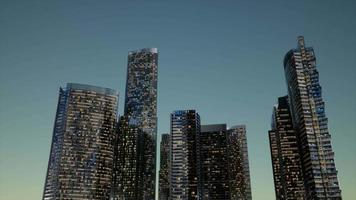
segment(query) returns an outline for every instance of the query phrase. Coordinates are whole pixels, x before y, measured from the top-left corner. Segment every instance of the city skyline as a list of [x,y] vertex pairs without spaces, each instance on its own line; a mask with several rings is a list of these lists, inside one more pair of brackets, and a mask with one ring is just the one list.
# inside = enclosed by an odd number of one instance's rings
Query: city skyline
[[[88,85],[68,83],[66,88],[61,88],[59,97],[43,199],[64,198],[82,198],[145,199],[161,198],[161,192],[155,197],[156,183],[156,171],[160,170],[159,181],[161,180],[161,170],[168,170],[169,199],[228,199],[242,198],[251,199],[251,190],[246,130],[246,125],[233,126],[228,130],[225,124],[213,124],[201,126],[200,115],[194,110],[179,110],[171,113],[171,138],[168,155],[160,163],[169,162],[169,167],[155,169],[156,141],[157,75],[158,53],[157,48],[146,48],[129,52],[125,96],[125,112],[120,121],[117,115],[118,103],[118,94],[115,90]],[[312,47],[305,47],[304,36],[298,36],[298,48],[294,48],[285,55],[284,68],[288,91],[288,96],[278,98],[278,103],[273,109],[271,129],[269,135],[272,165],[277,199],[304,199],[326,198],[341,199],[341,195],[328,126],[316,62],[315,52]],[[95,184],[99,181],[105,186],[100,188]],[[86,172],[88,167],[94,171]],[[160,192],[162,184],[158,183]],[[162,155],[167,154],[163,150]]]
[[[1,95],[1,133],[0,154],[2,161],[0,167],[0,181],[0,198],[17,199],[24,195],[30,199],[38,199],[42,189],[44,177],[55,110],[56,92],[59,86],[67,82],[77,82],[114,88],[120,90],[119,113],[122,113],[126,55],[129,50],[145,47],[158,47],[160,51],[160,76],[158,102],[158,134],[168,131],[169,113],[180,108],[193,108],[199,110],[205,123],[224,122],[231,124],[242,123],[247,125],[249,132],[248,138],[253,199],[274,198],[272,172],[266,132],[269,128],[270,107],[275,103],[275,98],[286,93],[282,70],[282,59],[285,52],[295,45],[295,38],[299,35],[304,35],[316,51],[322,86],[327,108],[327,115],[330,120],[330,128],[343,198],[354,197],[355,173],[352,169],[356,162],[351,153],[356,151],[351,142],[354,138],[355,105],[354,100],[356,96],[353,89],[355,84],[354,29],[344,18],[354,16],[350,11],[351,5],[327,3],[320,6],[314,3],[289,3],[275,6],[281,13],[270,16],[274,22],[251,18],[256,25],[252,27],[237,16],[250,16],[241,9],[245,7],[265,14],[270,13],[263,10],[267,5],[239,4],[227,4],[241,12],[216,3],[208,2],[203,9],[219,11],[222,17],[210,18],[205,11],[197,11],[209,21],[195,16],[192,8],[186,11],[193,20],[183,19],[178,20],[177,28],[189,26],[185,33],[170,25],[161,33],[141,35],[137,30],[142,28],[115,19],[139,22],[146,11],[127,3],[123,6],[136,9],[137,16],[123,12],[117,12],[128,18],[115,18],[114,11],[105,5],[92,4],[82,7],[72,7],[72,11],[78,9],[85,12],[70,12],[61,9],[69,5],[58,3],[59,7],[55,9],[50,4],[42,3],[49,7],[36,12],[37,4],[24,3],[27,7],[16,6],[10,3],[1,8],[1,15],[11,16],[18,19],[16,23],[1,22],[4,27],[1,40],[5,44],[1,49],[0,65],[4,70],[0,77]],[[287,20],[277,21],[292,6],[303,11],[305,18],[294,20],[294,24],[286,29]],[[331,19],[325,11],[343,7],[343,15],[336,11]],[[213,19],[216,37],[208,31],[211,19]],[[166,20],[176,19],[176,12],[170,12]],[[12,191],[18,187],[24,187],[23,195]],[[114,22],[127,28],[109,28]],[[63,14],[75,16],[69,21],[65,21],[66,17],[60,18]],[[97,16],[94,21],[79,16],[89,17],[91,13]],[[278,32],[265,29],[270,25],[277,27]],[[292,18],[298,16],[297,12],[288,12]],[[23,15],[11,15],[21,10],[25,11]],[[78,27],[72,26],[79,21],[85,22]],[[226,15],[231,16],[226,23],[218,23],[226,19]],[[202,22],[197,30],[194,26],[196,22]],[[162,7],[172,11],[166,3]],[[46,23],[53,19],[60,23]],[[103,27],[89,26],[102,23]],[[145,5],[150,9],[157,4]],[[158,18],[153,13],[150,20]],[[97,12],[89,12],[95,8],[99,8]],[[157,10],[160,15],[167,11]],[[100,9],[108,11],[101,15],[96,14],[103,13]],[[258,35],[264,29],[266,34]],[[148,26],[143,26],[148,30],[153,30]],[[194,9],[198,5],[190,4]],[[171,35],[178,39],[172,40]],[[54,10],[59,12],[44,12]],[[157,21],[159,25],[165,22]],[[23,18],[26,14],[31,17]],[[263,165],[270,166],[263,169]]]

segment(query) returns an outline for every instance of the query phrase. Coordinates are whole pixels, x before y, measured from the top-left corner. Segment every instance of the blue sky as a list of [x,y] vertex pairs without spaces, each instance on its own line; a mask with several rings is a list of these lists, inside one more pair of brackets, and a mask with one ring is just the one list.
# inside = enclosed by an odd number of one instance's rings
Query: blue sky
[[343,197],[348,200],[355,196],[356,172],[353,168],[356,164],[356,99],[356,5],[355,1],[247,1],[126,1],[105,1],[87,0],[65,1],[40,1],[0,0],[0,194],[0,199],[41,199],[47,165],[59,87],[71,82],[90,84],[117,89],[120,94],[119,112],[123,113],[127,58],[128,51],[146,47],[157,47],[159,52],[158,109],[159,133],[169,132],[169,112],[180,109],[196,109],[201,116],[202,124],[225,123],[229,126],[246,123],[247,128],[253,197],[257,200],[270,200],[275,199],[268,139],[272,109],[278,97],[287,94],[282,62],[284,55],[289,49],[296,47],[296,37],[304,34],[307,46],[314,47],[327,114]]

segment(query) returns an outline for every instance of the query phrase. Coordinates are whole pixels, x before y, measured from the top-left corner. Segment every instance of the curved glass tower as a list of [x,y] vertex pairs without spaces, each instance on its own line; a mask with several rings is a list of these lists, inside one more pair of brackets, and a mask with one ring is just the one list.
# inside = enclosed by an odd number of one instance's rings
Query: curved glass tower
[[115,127],[117,114],[118,94],[116,91],[110,89],[80,84],[68,83],[65,88],[60,88],[58,104],[53,133],[51,149],[43,196],[43,200],[52,199],[108,199],[111,188],[114,153]]
[[127,117],[128,125],[131,126],[137,127],[140,131],[137,137],[137,176],[137,184],[133,184],[124,182],[121,184],[127,184],[123,187],[136,187],[137,191],[137,199],[142,200],[155,200],[156,166],[156,145],[157,123],[157,86],[158,64],[158,50],[155,48],[146,48],[135,51],[131,51],[128,56],[127,77],[125,103],[125,117]]

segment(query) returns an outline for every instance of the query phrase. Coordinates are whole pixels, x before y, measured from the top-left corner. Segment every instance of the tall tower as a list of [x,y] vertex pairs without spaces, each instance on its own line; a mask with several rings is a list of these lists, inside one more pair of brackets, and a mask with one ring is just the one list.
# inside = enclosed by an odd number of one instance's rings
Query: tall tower
[[197,169],[198,157],[196,152],[197,146],[197,137],[200,132],[200,117],[198,113],[194,110],[179,110],[181,111],[176,111],[171,114],[171,159],[170,182],[170,188],[171,190],[170,195],[170,199],[175,200],[198,200],[198,190],[197,186],[198,182],[197,178]]
[[112,200],[132,199],[133,200],[137,199],[140,194],[142,194],[142,191],[138,191],[139,171],[139,160],[138,153],[142,147],[138,140],[141,130],[137,126],[129,124],[127,116],[121,116],[117,127],[118,135],[115,158],[114,178],[112,194]]
[[209,125],[201,125],[201,132],[197,138],[197,145],[198,177],[198,189],[199,199],[240,200],[252,200],[251,192],[250,175],[249,168],[248,153],[246,133],[246,129],[245,125],[238,125],[228,129],[226,128],[226,124],[213,124]]
[[231,127],[228,131],[228,135],[227,139],[228,143],[228,158],[229,180],[230,192],[231,200],[238,200],[242,199],[247,200],[252,200],[251,189],[250,176],[249,165],[248,152],[246,132],[246,125],[239,125]]
[[137,127],[142,133],[138,135],[139,148],[137,152],[138,156],[138,175],[137,190],[139,192],[137,199],[140,200],[155,200],[156,150],[157,115],[157,88],[158,52],[156,48],[147,48],[140,50],[129,52],[128,58],[127,75],[125,102],[125,109],[124,113],[128,120],[128,124]]
[[305,46],[304,37],[298,37],[298,45],[296,49],[292,49],[285,55],[284,62],[284,68],[288,91],[293,124],[296,130],[302,162],[303,177],[307,195],[307,199],[341,199],[341,192],[338,181],[334,158],[334,153],[331,146],[331,139],[327,125],[327,119],[325,115],[325,104],[322,98],[322,91],[319,82],[319,74],[316,68],[316,61],[313,48]]
[[216,199],[223,200],[230,200],[229,184],[228,163],[228,154],[227,133],[226,124],[213,124],[209,125],[201,125],[201,132],[198,136],[197,143],[198,161],[199,159],[198,168],[198,193],[200,197],[199,199],[204,200]]
[[169,200],[170,187],[169,180],[170,160],[170,134],[162,134],[162,138],[160,146],[160,161],[159,180],[159,200]]
[[68,83],[66,88],[60,88],[58,104],[53,133],[51,149],[43,195],[43,200],[52,199],[108,199],[110,194],[112,178],[112,173],[114,158],[115,125],[117,115],[118,93],[113,90],[104,88],[87,85]]
[[278,98],[278,105],[275,106],[273,110],[271,130],[269,132],[270,147],[272,160],[272,165],[274,178],[276,198],[278,200],[304,200],[305,198],[304,185],[302,177],[301,164],[299,153],[296,133],[293,127],[291,115],[288,102],[288,97],[286,96]]

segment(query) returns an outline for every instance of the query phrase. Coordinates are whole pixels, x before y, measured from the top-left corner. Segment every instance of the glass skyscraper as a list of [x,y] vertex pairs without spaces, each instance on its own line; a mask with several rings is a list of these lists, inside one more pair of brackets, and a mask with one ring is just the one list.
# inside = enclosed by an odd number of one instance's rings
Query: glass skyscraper
[[68,83],[66,87],[59,90],[59,97],[52,139],[52,143],[43,195],[43,200],[52,199],[108,199],[111,190],[112,174],[114,159],[115,124],[117,115],[118,93],[110,89],[80,84]]
[[298,143],[302,165],[303,176],[307,199],[331,199],[336,200],[341,199],[341,192],[338,181],[334,158],[334,153],[331,144],[331,137],[328,130],[327,123],[327,119],[325,113],[325,104],[322,98],[322,90],[319,81],[319,74],[316,68],[316,60],[313,48],[305,46],[304,37],[298,37],[298,48],[290,50],[285,56],[284,61],[284,68],[288,91],[288,95],[289,99],[293,125],[297,133]]
[[246,132],[246,128],[243,124],[227,129],[226,124],[220,124],[200,125],[200,117],[195,110],[181,110],[171,113],[171,132],[170,155],[170,199],[179,200],[188,200],[192,199],[207,200],[213,199],[226,200],[251,200],[251,189],[248,155]]
[[198,113],[194,110],[179,110],[181,111],[176,111],[171,114],[171,149],[170,168],[171,166],[170,175],[170,199],[175,200],[194,200],[198,199],[198,187],[197,189],[198,182],[197,161],[198,163],[197,150],[197,137],[200,132],[200,117]]
[[228,160],[229,182],[230,194],[231,200],[252,200],[251,187],[249,166],[248,149],[247,144],[246,129],[246,125],[236,125],[228,129],[228,135],[227,139],[228,143]]
[[117,127],[118,137],[116,146],[117,148],[115,156],[114,180],[113,185],[112,196],[111,196],[113,200],[118,200],[127,199],[134,200],[138,199],[138,195],[142,195],[142,191],[138,191],[138,184],[140,172],[140,165],[139,167],[140,159],[138,153],[141,147],[138,139],[141,131],[138,127],[134,125],[130,125],[127,116],[121,116]]
[[159,200],[169,200],[170,188],[169,180],[170,160],[170,134],[162,134],[162,137],[160,147],[160,161],[159,180]]
[[[157,83],[158,61],[158,52],[156,48],[147,48],[130,52],[128,56],[127,77],[125,101],[125,108],[124,115],[128,121],[128,125],[136,127],[139,131],[137,138],[137,149],[135,150],[137,153],[137,173],[136,177],[137,181],[135,184],[128,183],[118,180],[118,183],[127,184],[124,188],[135,187],[137,192],[137,200],[155,200],[156,153],[157,111]],[[130,156],[124,159],[132,159]],[[126,144],[118,144],[119,146]],[[127,141],[131,143],[133,141]],[[122,173],[126,173],[124,170]],[[127,174],[123,176],[129,176]]]
[[287,95],[283,97],[278,98],[278,104],[273,109],[271,129],[269,132],[270,148],[271,152],[272,164],[274,179],[276,198],[278,200],[305,200],[305,195],[301,167],[301,162],[298,147],[297,136],[293,126]]
[[198,157],[198,189],[199,199],[204,200],[216,199],[223,200],[230,200],[229,182],[228,155],[228,146],[227,139],[228,135],[227,133],[226,124],[214,124],[210,125],[201,125],[201,131],[198,136],[197,147]]
[[201,132],[197,140],[198,164],[198,189],[199,199],[204,200],[216,199],[223,200],[251,200],[251,190],[249,166],[247,142],[245,125],[238,125],[227,129],[226,124],[213,124],[209,125],[201,125]]

